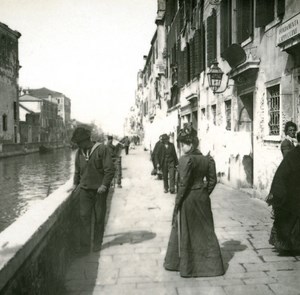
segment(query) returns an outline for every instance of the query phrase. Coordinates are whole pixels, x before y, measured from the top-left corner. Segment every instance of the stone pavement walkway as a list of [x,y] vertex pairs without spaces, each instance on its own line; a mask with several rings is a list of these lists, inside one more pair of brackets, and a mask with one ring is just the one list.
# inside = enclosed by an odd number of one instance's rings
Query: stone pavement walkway
[[66,276],[65,283],[68,295],[89,295],[93,294],[122,295],[152,294],[161,295],[241,295],[259,295],[280,294],[289,295],[300,294],[300,257],[280,257],[272,249],[268,243],[269,234],[271,227],[270,210],[263,201],[253,199],[248,195],[237,190],[218,184],[211,197],[216,231],[220,244],[226,269],[225,276],[206,278],[181,278],[177,272],[164,271],[163,264],[171,226],[171,219],[175,195],[164,194],[162,181],[156,180],[150,173],[152,167],[148,152],[143,151],[142,146],[130,151],[128,156],[123,155],[123,189],[116,188],[112,199],[111,206],[101,253],[93,253],[77,259],[72,264]]

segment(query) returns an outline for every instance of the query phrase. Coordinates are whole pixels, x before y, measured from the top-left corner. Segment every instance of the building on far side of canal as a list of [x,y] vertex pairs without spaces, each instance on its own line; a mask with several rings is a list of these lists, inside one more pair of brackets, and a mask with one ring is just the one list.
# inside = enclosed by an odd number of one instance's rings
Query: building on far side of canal
[[71,125],[71,100],[61,93],[50,90],[46,88],[41,88],[39,89],[26,89],[20,97],[20,117],[21,139],[21,143],[42,142],[67,142],[70,135]]
[[19,142],[19,128],[18,99],[18,92],[19,84],[18,86],[19,69],[18,40],[22,34],[9,28],[6,24],[0,23],[0,144],[7,143],[7,144]]
[[205,154],[209,153],[215,157],[219,179],[223,183],[248,191],[257,197],[264,198],[267,194],[275,171],[281,160],[280,143],[284,136],[284,124],[292,119],[300,128],[300,2],[291,0],[260,1],[256,0],[243,1],[239,0],[158,0],[158,10],[163,16],[159,24],[165,32],[165,43],[160,48],[164,59],[165,69],[161,76],[165,78],[162,105],[167,102],[167,110],[164,116],[158,116],[152,109],[159,109],[155,104],[159,99],[158,93],[152,90],[151,86],[156,80],[153,74],[149,75],[148,65],[155,64],[153,53],[155,49],[151,43],[150,52],[152,59],[148,58],[141,79],[148,82],[137,87],[137,92],[144,102],[140,107],[142,125],[148,145],[157,141],[157,134],[165,132],[177,138],[177,130],[187,122],[191,123],[197,131],[200,139],[200,149]]

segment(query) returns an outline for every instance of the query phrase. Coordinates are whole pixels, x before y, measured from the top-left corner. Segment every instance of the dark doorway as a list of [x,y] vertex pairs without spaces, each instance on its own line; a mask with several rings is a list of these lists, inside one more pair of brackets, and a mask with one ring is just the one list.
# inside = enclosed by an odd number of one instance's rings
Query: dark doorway
[[253,92],[240,96],[239,109],[239,114],[238,131],[245,132],[249,133],[250,139],[250,145],[251,154],[243,156],[242,163],[246,177],[245,181],[241,181],[241,187],[249,188],[253,188]]

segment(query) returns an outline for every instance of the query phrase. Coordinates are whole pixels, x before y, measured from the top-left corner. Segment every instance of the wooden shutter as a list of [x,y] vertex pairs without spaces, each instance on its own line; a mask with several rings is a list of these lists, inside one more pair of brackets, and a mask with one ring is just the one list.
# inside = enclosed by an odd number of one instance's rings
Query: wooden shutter
[[188,50],[187,45],[184,49],[183,54],[183,65],[184,75],[184,79],[183,81],[184,85],[188,83],[189,70],[188,57]]
[[194,76],[195,71],[194,62],[194,40],[192,39],[190,40],[189,55],[189,75],[190,81]]
[[213,9],[212,15],[207,18],[207,61],[209,67],[216,58],[216,11]]
[[274,0],[256,0],[256,10],[255,14],[256,16],[255,27],[263,27],[269,23],[274,20]]
[[165,18],[166,24],[168,27],[171,23],[171,0],[166,0],[166,7]]
[[282,17],[284,15],[285,11],[285,0],[277,0],[277,16]]
[[200,69],[200,73],[205,70],[206,64],[205,45],[206,47],[205,38],[205,26],[203,22],[200,29],[200,43],[199,54],[199,58],[200,66],[199,64]]
[[200,68],[200,58],[201,52],[200,54],[201,46],[201,40],[200,42],[201,34],[199,29],[195,31],[194,38],[194,65],[195,69],[194,72],[195,76],[199,75],[201,73]]
[[177,41],[177,47],[178,65],[178,87],[182,87],[184,84],[184,67],[183,56],[183,52],[181,50],[181,44],[180,37]]
[[186,21],[190,21],[191,17],[191,5],[190,1],[192,0],[186,0],[184,1],[185,7],[185,17]]
[[223,0],[221,3],[221,8],[220,23],[222,24],[220,28],[220,36],[221,34],[220,42],[221,54],[231,43],[231,0]]
[[184,64],[184,52],[182,51],[177,52],[179,53],[179,59],[178,76],[178,85],[179,87],[183,87],[185,83],[185,79]]

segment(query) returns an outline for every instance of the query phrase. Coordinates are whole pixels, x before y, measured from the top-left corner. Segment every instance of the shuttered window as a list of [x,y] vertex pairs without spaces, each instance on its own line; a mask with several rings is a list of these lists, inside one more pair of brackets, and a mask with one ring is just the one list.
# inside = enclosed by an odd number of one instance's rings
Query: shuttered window
[[216,58],[216,50],[217,52],[216,43],[216,12],[213,8],[212,15],[207,18],[207,65],[210,67],[212,63]]
[[188,53],[187,46],[186,46],[183,51],[183,79],[184,77],[183,81],[183,85],[187,84],[188,82],[189,69],[188,58]]
[[237,6],[237,39],[238,43],[241,43],[253,35],[253,0],[237,0],[236,4]]
[[195,72],[194,70],[195,75],[199,75],[201,73],[200,68],[200,52],[201,48],[200,43],[201,45],[201,35],[200,30],[196,30],[194,36],[194,60]]
[[277,0],[277,16],[279,17],[283,17],[283,16],[285,12],[285,0]]
[[194,36],[194,76],[195,76],[199,75],[205,68],[205,58],[204,49],[205,51],[204,24],[200,29],[196,30]]
[[275,1],[276,0],[256,0],[256,10],[255,14],[256,18],[255,27],[263,27],[274,20],[274,15],[275,7],[274,9]]
[[177,0],[166,0],[166,25],[168,25],[169,26],[172,22],[176,13],[177,9]]
[[184,56],[185,72],[185,84],[187,84],[190,80],[190,45],[191,44],[187,43],[184,51]]
[[190,43],[189,57],[190,67],[189,65],[190,70],[189,68],[190,71],[189,76],[191,80],[194,76],[195,72],[195,62],[194,55],[195,57],[194,51],[195,53],[194,43],[194,39],[191,39],[189,45]]
[[177,42],[177,47],[178,65],[178,85],[179,87],[183,87],[185,83],[183,82],[185,81],[184,74],[184,54],[181,50],[181,44],[180,37]]
[[221,55],[224,51],[224,50],[230,46],[232,41],[231,37],[232,33],[232,26],[231,9],[232,5],[231,4],[231,0],[222,0],[221,5],[221,10],[220,21],[221,25],[220,30],[220,34],[221,36],[220,41]]

